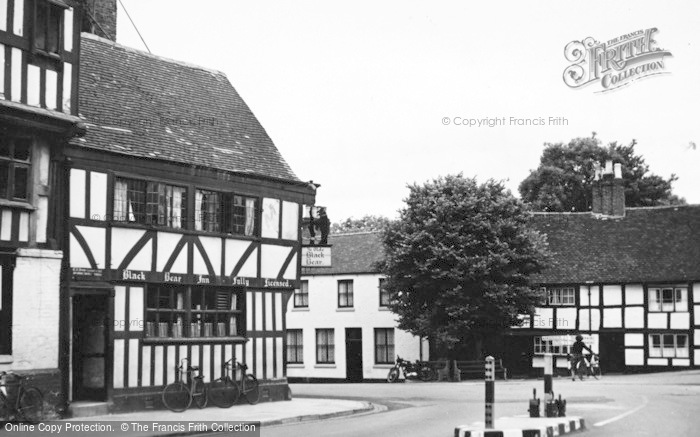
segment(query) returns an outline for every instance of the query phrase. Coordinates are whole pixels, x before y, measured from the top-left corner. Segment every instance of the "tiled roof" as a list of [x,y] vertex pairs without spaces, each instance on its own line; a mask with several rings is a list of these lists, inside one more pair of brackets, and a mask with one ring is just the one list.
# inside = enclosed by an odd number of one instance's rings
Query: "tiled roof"
[[552,265],[536,279],[542,283],[583,283],[587,281],[602,282],[652,282],[700,280],[700,204],[685,206],[649,208],[628,208],[624,218],[601,218],[588,213],[535,213],[532,220],[537,230],[547,235],[549,247],[553,254]]
[[329,235],[328,242],[331,246],[331,259],[332,267],[328,268],[302,268],[302,275],[323,275],[340,274],[363,273],[378,273],[375,263],[381,260],[383,256],[383,248],[379,232],[366,232],[360,233]]
[[74,140],[73,144],[85,147],[145,158],[163,160],[233,172],[293,181],[299,181],[254,115],[223,73],[159,57],[122,46],[108,40],[84,33],[82,37],[79,87],[80,99],[79,115],[87,122],[88,131],[84,138]]

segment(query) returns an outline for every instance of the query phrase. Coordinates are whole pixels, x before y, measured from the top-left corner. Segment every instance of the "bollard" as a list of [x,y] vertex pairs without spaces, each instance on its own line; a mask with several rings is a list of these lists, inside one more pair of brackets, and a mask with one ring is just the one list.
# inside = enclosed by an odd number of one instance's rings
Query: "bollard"
[[493,416],[494,418],[495,386],[494,388],[495,380],[495,360],[491,355],[485,358],[485,429],[494,429],[494,423]]
[[540,400],[536,398],[536,389],[533,388],[533,398],[529,400],[529,408],[528,410],[531,418],[540,417]]
[[560,393],[558,399],[555,403],[557,408],[558,416],[559,417],[565,417],[566,415],[566,400],[562,400],[561,395]]
[[558,413],[554,402],[553,381],[553,355],[550,353],[544,355],[544,382],[545,404],[545,417],[557,417]]

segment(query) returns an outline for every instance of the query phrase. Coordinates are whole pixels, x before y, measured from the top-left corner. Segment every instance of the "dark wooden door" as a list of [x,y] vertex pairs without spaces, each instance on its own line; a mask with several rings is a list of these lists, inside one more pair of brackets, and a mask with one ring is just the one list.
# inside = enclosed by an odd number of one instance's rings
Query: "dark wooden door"
[[345,332],[346,346],[346,380],[349,382],[361,382],[363,378],[362,339],[362,332],[361,328],[346,328]]
[[617,332],[615,333],[600,333],[599,338],[599,352],[601,359],[601,369],[604,373],[609,372],[615,373],[624,371],[625,367],[624,333]]
[[109,327],[108,318],[108,297],[104,295],[81,295],[73,296],[73,395],[75,400],[84,400],[105,401],[107,396],[107,367],[110,363],[107,360]]

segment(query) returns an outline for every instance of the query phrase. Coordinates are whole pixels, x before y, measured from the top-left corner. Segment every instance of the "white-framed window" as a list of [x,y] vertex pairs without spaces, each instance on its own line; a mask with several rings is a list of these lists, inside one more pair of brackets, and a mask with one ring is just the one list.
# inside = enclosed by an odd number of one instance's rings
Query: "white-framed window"
[[687,286],[660,286],[656,287],[649,287],[648,291],[649,303],[649,312],[684,312],[688,311],[688,291]]
[[574,287],[546,287],[546,300],[549,305],[560,306],[571,306],[575,305],[575,299],[576,291]]
[[688,334],[649,334],[649,357],[680,358],[689,358]]
[[394,328],[375,328],[375,364],[392,364],[394,361],[395,346],[394,337]]
[[309,285],[308,280],[302,280],[299,289],[294,289],[294,308],[308,308],[309,304]]
[[303,364],[303,329],[288,329],[287,332],[287,363],[294,364]]
[[338,280],[338,308],[352,308],[354,305],[353,280]]
[[549,353],[559,355],[571,354],[571,343],[568,339],[563,341],[564,336],[560,336],[563,339],[550,338],[544,338],[541,336],[534,336],[534,354],[539,355]]
[[390,292],[385,288],[386,280],[385,278],[380,278],[378,287],[379,289],[379,306],[383,308],[389,307],[392,303],[392,297]]
[[316,329],[316,360],[318,364],[335,364],[334,334],[334,329]]

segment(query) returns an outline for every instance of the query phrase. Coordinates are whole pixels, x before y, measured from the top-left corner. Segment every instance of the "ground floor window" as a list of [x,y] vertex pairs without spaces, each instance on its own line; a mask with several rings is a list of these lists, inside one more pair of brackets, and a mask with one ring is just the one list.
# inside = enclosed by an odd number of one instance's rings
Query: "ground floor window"
[[174,286],[165,285],[148,285],[146,293],[146,337],[191,337],[195,338],[206,337],[223,337],[244,335],[241,322],[242,312],[239,307],[242,293],[239,289],[223,287]]
[[394,328],[375,328],[375,364],[390,364],[394,362],[395,347],[394,340]]
[[287,331],[287,363],[294,364],[303,364],[303,330],[299,329],[291,329]]
[[316,361],[320,364],[331,364],[335,363],[334,336],[334,329],[316,329]]
[[567,336],[548,336],[550,337],[534,336],[534,354],[547,354],[566,355],[571,353],[571,348],[572,340]]
[[651,334],[649,337],[649,357],[680,358],[689,358],[688,334]]

